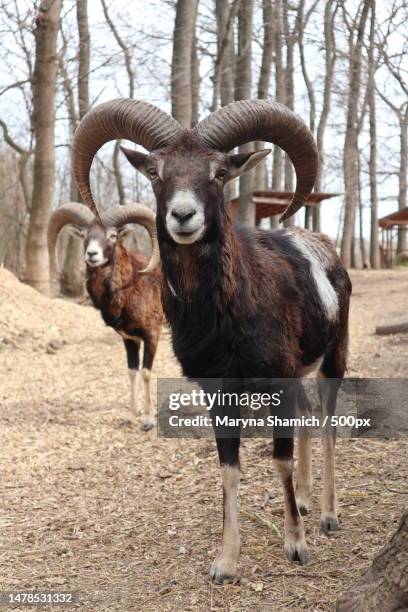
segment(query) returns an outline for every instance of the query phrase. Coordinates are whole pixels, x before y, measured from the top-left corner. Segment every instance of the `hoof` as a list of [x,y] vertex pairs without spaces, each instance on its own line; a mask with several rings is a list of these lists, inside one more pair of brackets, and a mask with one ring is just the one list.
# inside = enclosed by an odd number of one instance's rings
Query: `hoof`
[[298,508],[301,515],[304,516],[308,514],[309,514],[309,507],[307,503],[299,501],[297,505],[298,505]]
[[320,532],[326,535],[329,535],[338,530],[339,526],[339,522],[337,517],[334,515],[328,515],[321,519],[320,526]]
[[310,559],[310,555],[307,547],[304,543],[300,542],[296,542],[287,545],[286,544],[284,548],[286,557],[289,561],[298,563],[303,566],[307,564]]
[[141,423],[140,430],[144,432],[150,431],[154,427],[155,423],[152,421],[145,421]]
[[210,576],[213,582],[218,585],[231,584],[235,584],[239,582],[239,578],[236,574],[236,569],[232,563],[226,563],[221,560],[216,559],[213,564],[210,571]]

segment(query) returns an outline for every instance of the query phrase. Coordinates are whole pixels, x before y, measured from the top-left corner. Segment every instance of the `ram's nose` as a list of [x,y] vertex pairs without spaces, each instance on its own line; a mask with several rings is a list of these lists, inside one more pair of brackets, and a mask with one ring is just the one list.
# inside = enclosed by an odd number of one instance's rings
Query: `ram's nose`
[[196,214],[196,210],[192,208],[180,207],[178,208],[173,208],[171,212],[171,216],[181,225],[182,225],[188,222]]

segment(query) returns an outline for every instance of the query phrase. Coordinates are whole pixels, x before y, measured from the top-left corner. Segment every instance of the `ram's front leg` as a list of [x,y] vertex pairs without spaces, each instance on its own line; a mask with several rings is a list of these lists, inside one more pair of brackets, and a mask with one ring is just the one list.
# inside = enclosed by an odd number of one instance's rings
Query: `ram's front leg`
[[291,561],[296,561],[303,565],[307,564],[309,558],[309,554],[305,538],[303,521],[298,508],[295,495],[293,479],[293,453],[294,443],[293,438],[274,438],[274,461],[277,467],[282,483],[284,498],[284,527],[285,531],[284,546],[286,557]]
[[138,388],[139,384],[139,377],[140,373],[139,368],[139,360],[140,342],[137,338],[133,339],[127,338],[124,341],[127,357],[128,368],[131,392],[131,407],[129,420],[124,422],[132,422],[137,417],[138,413],[139,392]]
[[239,559],[240,547],[240,540],[238,518],[238,495],[240,475],[239,460],[239,453],[240,439],[238,438],[229,439],[217,438],[217,445],[219,456],[221,470],[223,491],[223,522],[222,545],[220,551],[212,565],[210,573],[213,580],[218,584],[222,584],[226,582],[233,582],[237,577],[237,568]]
[[[296,496],[298,508],[301,514],[305,515],[309,512],[311,499],[312,489],[312,442],[310,429],[307,427],[298,431],[298,458],[296,484]],[[299,416],[304,416],[310,418],[312,414],[312,408],[306,394],[301,382],[298,388],[298,397],[297,404]]]

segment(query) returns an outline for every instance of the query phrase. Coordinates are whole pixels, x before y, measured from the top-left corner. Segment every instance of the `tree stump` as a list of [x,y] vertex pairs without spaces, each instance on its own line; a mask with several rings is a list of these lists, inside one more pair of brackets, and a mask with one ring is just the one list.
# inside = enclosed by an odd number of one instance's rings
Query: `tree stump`
[[402,612],[408,610],[408,508],[403,513],[399,527],[390,540],[373,560],[372,564],[349,590],[342,594],[337,601],[336,612],[372,612],[376,610],[383,612]]

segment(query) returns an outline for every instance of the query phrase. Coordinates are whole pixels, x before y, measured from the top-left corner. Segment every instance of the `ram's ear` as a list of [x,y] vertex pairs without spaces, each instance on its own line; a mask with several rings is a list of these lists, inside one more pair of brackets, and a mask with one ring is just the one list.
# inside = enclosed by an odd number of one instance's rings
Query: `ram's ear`
[[144,175],[148,177],[146,170],[145,163],[147,156],[147,154],[121,146],[120,148],[126,157],[130,164]]
[[228,174],[228,180],[233,179],[249,171],[253,168],[259,163],[270,153],[271,149],[265,149],[247,153],[242,153],[229,155],[230,168]]
[[68,224],[68,232],[71,236],[83,239],[85,239],[85,238],[87,234],[87,229],[84,227],[70,224],[69,226]]

